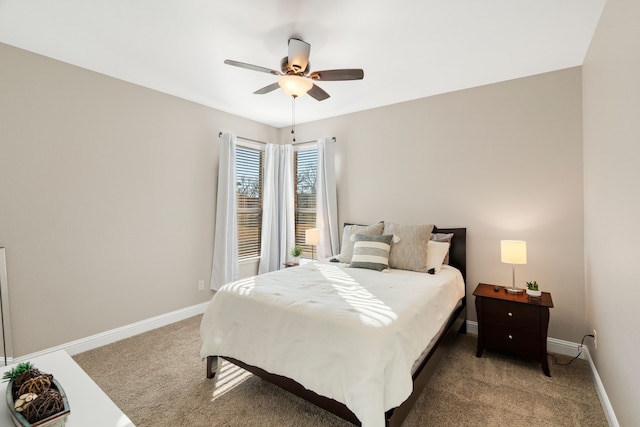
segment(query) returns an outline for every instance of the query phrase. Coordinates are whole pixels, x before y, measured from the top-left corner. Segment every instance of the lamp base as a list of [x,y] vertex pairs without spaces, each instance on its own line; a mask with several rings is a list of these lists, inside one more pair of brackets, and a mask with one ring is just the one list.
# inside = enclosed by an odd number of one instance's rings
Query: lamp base
[[524,292],[524,289],[515,287],[505,287],[505,289],[507,293],[516,294],[520,294]]

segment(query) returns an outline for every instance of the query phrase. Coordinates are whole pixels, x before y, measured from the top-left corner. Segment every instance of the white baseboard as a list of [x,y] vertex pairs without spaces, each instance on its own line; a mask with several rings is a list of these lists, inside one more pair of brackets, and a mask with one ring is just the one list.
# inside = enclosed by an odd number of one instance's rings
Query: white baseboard
[[478,325],[477,321],[466,320],[466,332],[471,334],[476,335],[478,334]]
[[[620,427],[606,392],[606,391],[591,357],[587,346],[583,346],[579,358],[587,361],[597,394],[604,412],[605,416],[610,427]],[[574,357],[580,352],[580,344],[553,338],[547,338],[547,350],[550,352],[567,356]],[[466,323],[467,332],[473,334],[477,335],[478,331],[478,322],[467,320]]]
[[73,355],[99,347],[142,333],[204,313],[209,301],[196,305],[161,315],[94,335],[23,356],[11,359],[10,363],[16,363],[26,361],[34,357],[60,350],[65,350],[68,354]]
[[584,352],[586,356],[585,358],[589,365],[595,388],[606,418],[610,427],[618,427],[620,426],[615,415],[615,413],[609,399],[603,384],[600,378],[588,348],[585,345]]

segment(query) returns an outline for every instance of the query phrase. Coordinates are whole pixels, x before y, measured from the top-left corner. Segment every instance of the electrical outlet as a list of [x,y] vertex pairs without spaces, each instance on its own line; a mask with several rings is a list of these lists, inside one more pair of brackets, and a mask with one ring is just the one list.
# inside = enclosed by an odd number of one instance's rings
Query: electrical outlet
[[198,283],[198,290],[201,291],[205,289],[204,285],[204,280],[200,280]]
[[598,348],[597,333],[595,329],[593,330],[594,342],[594,346],[596,350]]

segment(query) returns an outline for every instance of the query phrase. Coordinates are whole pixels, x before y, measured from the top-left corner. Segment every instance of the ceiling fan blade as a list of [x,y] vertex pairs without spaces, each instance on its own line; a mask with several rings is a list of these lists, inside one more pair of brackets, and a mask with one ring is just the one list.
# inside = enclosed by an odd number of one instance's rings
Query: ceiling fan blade
[[335,70],[331,70],[315,71],[309,74],[309,77],[314,80],[325,81],[357,80],[363,79],[364,73],[362,69],[337,69]]
[[308,65],[309,58],[310,52],[310,44],[303,41],[299,39],[294,38],[290,38],[288,46],[288,60],[289,66],[297,72],[303,72],[307,69]]
[[268,73],[281,76],[282,74],[281,72],[264,67],[232,60],[227,59],[223,62],[226,64],[238,67],[260,72]]
[[312,88],[307,92],[310,96],[319,101],[325,100],[326,99],[330,97],[330,95],[318,86],[314,84]]
[[255,91],[254,94],[265,94],[277,89],[280,87],[278,82],[276,82],[269,85]]

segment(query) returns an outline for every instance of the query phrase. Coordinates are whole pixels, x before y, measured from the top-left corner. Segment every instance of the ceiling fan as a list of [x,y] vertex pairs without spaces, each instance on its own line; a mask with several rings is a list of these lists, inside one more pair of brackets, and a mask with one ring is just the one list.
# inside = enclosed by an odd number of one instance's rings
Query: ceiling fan
[[363,79],[364,73],[362,69],[338,69],[309,72],[309,64],[310,44],[300,39],[290,38],[288,44],[288,56],[282,59],[280,65],[281,71],[228,59],[224,61],[226,64],[265,73],[281,76],[278,81],[255,91],[254,94],[265,94],[281,87],[289,95],[295,98],[307,93],[316,100],[321,101],[331,97],[328,93],[314,83],[312,81],[338,81]]

